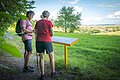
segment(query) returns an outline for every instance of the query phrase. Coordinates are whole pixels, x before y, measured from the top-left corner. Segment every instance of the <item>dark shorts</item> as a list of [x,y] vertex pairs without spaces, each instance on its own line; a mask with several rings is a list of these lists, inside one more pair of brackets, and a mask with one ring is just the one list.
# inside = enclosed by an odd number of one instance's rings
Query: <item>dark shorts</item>
[[49,54],[54,51],[53,50],[52,42],[46,42],[36,41],[36,49],[37,53],[44,53],[45,49],[46,51],[46,53]]
[[32,52],[32,39],[28,39],[28,40],[23,41],[25,49],[27,52]]

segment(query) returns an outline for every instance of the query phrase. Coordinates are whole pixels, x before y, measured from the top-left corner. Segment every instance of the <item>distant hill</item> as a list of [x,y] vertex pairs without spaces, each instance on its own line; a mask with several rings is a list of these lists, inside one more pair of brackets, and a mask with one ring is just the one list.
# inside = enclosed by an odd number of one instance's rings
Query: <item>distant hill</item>
[[117,32],[113,32],[101,33],[96,33],[92,35],[115,35],[120,36],[120,31],[115,31]]
[[83,26],[120,26],[120,24],[91,24],[89,25],[80,25]]

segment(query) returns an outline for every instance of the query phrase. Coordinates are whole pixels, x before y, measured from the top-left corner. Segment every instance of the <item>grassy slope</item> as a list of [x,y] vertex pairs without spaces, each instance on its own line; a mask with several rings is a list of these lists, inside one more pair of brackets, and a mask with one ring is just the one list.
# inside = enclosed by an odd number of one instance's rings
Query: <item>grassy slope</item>
[[[84,35],[68,33],[62,33],[56,32],[55,34],[56,36],[60,36],[71,37],[80,38],[80,41],[76,44],[72,46],[70,46],[68,52],[69,66],[68,72],[71,72],[76,74],[81,75],[81,79],[87,78],[88,79],[92,78],[93,79],[116,79],[120,78],[119,74],[120,72],[119,65],[120,67],[120,37],[118,36],[109,36],[91,35]],[[64,57],[63,46],[54,44],[55,54],[56,54],[55,56],[58,69],[59,68],[61,67],[58,65],[63,65],[64,63]]]

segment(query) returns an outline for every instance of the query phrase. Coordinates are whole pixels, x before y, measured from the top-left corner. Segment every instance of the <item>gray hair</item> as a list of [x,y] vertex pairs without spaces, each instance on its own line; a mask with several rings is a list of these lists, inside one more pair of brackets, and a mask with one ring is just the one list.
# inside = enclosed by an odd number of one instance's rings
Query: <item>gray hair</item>
[[42,15],[44,18],[50,15],[50,13],[46,10],[44,11],[43,11]]

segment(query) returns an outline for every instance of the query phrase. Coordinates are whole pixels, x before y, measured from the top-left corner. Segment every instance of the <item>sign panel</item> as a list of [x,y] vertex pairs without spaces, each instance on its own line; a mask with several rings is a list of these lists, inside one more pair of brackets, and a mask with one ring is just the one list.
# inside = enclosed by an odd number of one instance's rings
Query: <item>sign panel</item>
[[69,38],[65,37],[53,36],[52,38],[52,42],[55,43],[66,45],[70,46],[76,43],[79,39],[77,38]]

